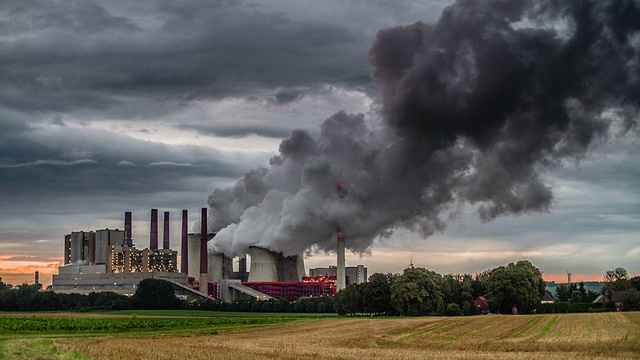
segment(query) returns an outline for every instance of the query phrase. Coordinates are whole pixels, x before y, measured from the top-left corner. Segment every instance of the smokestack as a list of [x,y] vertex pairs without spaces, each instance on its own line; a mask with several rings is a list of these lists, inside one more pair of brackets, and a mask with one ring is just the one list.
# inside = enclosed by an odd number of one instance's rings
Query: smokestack
[[130,247],[134,246],[133,245],[132,240],[132,212],[125,212],[125,217],[124,222],[125,222],[124,226],[125,234],[125,244]]
[[163,233],[163,249],[168,250],[170,247],[170,241],[169,222],[170,224],[169,217],[169,212],[165,210],[164,214]]
[[202,208],[201,223],[200,255],[200,291],[208,295],[208,264],[207,243],[208,239],[207,212],[207,208]]
[[345,241],[346,237],[344,233],[338,227],[337,232],[337,286],[336,291],[340,291],[346,287],[345,266]]
[[247,261],[246,254],[240,256],[239,261],[239,275],[241,280],[243,281],[247,281],[248,277],[247,276]]
[[156,209],[151,209],[151,215],[150,236],[150,247],[149,245],[150,250],[157,250],[158,248],[158,210]]
[[181,251],[181,272],[187,274],[188,274],[188,210],[182,210],[182,214]]
[[40,283],[39,280],[39,271],[35,271],[35,284],[39,284]]

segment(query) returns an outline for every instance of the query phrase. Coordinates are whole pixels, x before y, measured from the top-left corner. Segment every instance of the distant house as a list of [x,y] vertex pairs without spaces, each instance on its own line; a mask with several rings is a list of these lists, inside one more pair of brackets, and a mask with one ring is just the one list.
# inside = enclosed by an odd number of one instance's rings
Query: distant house
[[554,303],[555,300],[554,299],[550,294],[546,293],[545,293],[541,300],[541,303]]
[[489,306],[487,301],[483,296],[479,296],[474,302],[474,305],[478,310],[486,312],[489,312]]
[[591,303],[596,304],[603,304],[607,302],[608,300],[608,298],[607,297],[603,295],[600,295]]
[[622,297],[625,292],[626,291],[613,291],[611,300],[615,303],[615,306],[617,311],[621,311],[623,306],[623,302]]

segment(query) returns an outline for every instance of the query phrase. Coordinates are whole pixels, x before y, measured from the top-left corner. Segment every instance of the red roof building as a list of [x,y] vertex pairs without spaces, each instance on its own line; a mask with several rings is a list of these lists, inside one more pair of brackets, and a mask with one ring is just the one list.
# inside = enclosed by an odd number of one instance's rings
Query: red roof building
[[475,300],[474,305],[478,310],[482,311],[489,312],[489,306],[487,300],[482,296],[480,296]]

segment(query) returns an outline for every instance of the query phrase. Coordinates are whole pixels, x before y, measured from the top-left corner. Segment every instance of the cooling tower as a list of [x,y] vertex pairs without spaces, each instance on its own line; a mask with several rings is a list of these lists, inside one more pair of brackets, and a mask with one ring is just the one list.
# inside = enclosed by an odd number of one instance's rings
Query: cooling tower
[[189,233],[187,239],[187,251],[188,263],[187,272],[189,277],[193,277],[195,279],[199,279],[200,269],[200,237],[201,237],[199,233]]
[[304,259],[303,254],[301,254],[297,256],[297,277],[299,282],[303,280],[301,279],[305,276],[306,272],[305,273]]
[[218,282],[222,279],[228,279],[232,278],[233,272],[233,267],[232,259],[222,254],[211,251],[208,254],[208,277],[209,281]]
[[283,282],[298,282],[302,281],[302,275],[299,274],[299,270],[301,257],[299,256],[292,256],[286,257],[281,254],[278,254],[277,259],[277,263],[278,281]]
[[250,246],[251,268],[248,279],[249,282],[278,282],[277,261],[277,254],[268,250],[254,246]]
[[251,268],[248,279],[249,282],[301,282],[304,275],[304,262],[302,256],[293,256],[285,257],[281,253],[277,253],[255,246],[250,246]]
[[182,210],[182,218],[181,241],[181,266],[180,268],[182,273],[188,274],[189,253],[188,250],[188,210]]

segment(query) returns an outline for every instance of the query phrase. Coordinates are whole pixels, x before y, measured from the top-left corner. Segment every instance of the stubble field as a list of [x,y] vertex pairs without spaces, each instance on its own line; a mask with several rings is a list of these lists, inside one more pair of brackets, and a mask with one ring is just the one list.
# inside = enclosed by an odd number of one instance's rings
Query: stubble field
[[51,358],[44,355],[39,358],[112,359],[306,359],[550,359],[640,358],[640,312],[621,313],[569,314],[502,316],[396,318],[338,318],[320,319],[298,318],[285,321],[245,326],[239,325],[226,330],[215,326],[191,331],[165,330],[136,335],[128,334],[86,334],[80,337],[53,336]]

